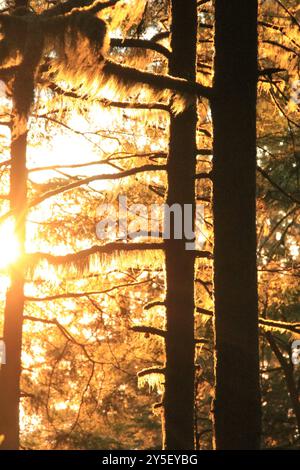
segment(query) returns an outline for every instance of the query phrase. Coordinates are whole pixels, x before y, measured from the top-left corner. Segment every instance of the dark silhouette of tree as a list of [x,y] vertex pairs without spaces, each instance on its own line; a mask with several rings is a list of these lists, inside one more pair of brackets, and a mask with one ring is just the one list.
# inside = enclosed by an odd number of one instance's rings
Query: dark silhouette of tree
[[258,324],[256,247],[256,117],[257,59],[257,0],[242,2],[236,0],[215,0],[215,62],[214,95],[212,106],[214,133],[214,147],[213,174],[214,186],[213,201],[214,223],[214,284],[215,306],[215,362],[216,384],[214,408],[215,434],[215,448],[220,449],[257,449],[260,445],[260,423],[261,419],[259,381]]
[[29,110],[24,114],[23,110],[24,94],[23,85],[31,82],[31,63],[20,67],[19,73],[14,76],[12,87],[11,145],[10,194],[10,209],[13,216],[15,234],[19,247],[19,259],[10,267],[10,285],[7,291],[4,318],[3,338],[6,348],[7,363],[0,368],[0,433],[4,438],[1,449],[19,449],[19,417],[22,335],[24,301],[25,263],[24,257],[25,251],[26,223],[27,191],[27,178],[26,157]]
[[[164,448],[181,450],[194,448],[194,358],[195,354],[194,341],[194,258],[190,251],[186,250],[184,236],[182,240],[174,239],[174,224],[171,240],[166,240],[166,313],[167,317],[166,350],[165,390],[164,401]],[[181,205],[188,204],[195,206],[196,133],[197,116],[196,101],[183,113],[176,117],[171,117],[170,132],[170,141],[168,163],[168,192],[166,201],[169,207],[176,203]],[[169,62],[169,73],[195,82],[196,68],[197,20],[197,0],[192,0],[187,3],[177,0],[172,0],[171,44],[172,56]]]

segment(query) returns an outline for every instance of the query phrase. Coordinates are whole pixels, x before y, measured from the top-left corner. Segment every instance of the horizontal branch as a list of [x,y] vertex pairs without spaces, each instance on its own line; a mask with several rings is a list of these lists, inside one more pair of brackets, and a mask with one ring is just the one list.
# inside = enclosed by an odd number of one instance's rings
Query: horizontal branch
[[259,70],[258,75],[261,76],[266,76],[271,79],[273,74],[279,73],[281,72],[285,72],[288,70],[283,68],[270,67],[268,68],[267,68]]
[[172,54],[170,50],[158,43],[152,40],[141,39],[129,38],[124,39],[120,38],[110,38],[110,46],[114,48],[115,47],[124,48],[135,48],[148,49],[159,53],[163,55],[168,59],[170,59]]
[[204,338],[195,338],[195,344],[208,344],[211,342],[208,339]]
[[112,101],[104,99],[98,101],[105,107],[112,107],[122,109],[143,110],[159,110],[164,111],[170,113],[170,106],[166,104],[158,102],[141,103],[131,102]]
[[43,297],[39,297],[25,296],[25,300],[31,302],[45,302],[57,300],[62,299],[77,298],[88,297],[98,295],[103,295],[111,292],[118,289],[137,286],[151,282],[151,278],[150,280],[146,280],[138,282],[134,282],[123,284],[117,285],[110,288],[99,291],[75,292],[69,292],[48,296]]
[[89,96],[81,95],[73,91],[67,91],[62,88],[56,84],[47,80],[42,79],[40,82],[42,86],[45,86],[51,90],[51,91],[67,98],[92,101],[104,107],[112,107],[121,109],[144,110],[158,110],[165,111],[170,113],[170,105],[159,102],[139,103],[135,102],[119,101],[115,101],[109,100],[105,98],[93,98]]
[[149,326],[145,326],[141,325],[142,326],[134,326],[129,329],[132,330],[132,331],[140,333],[150,334],[158,336],[164,338],[166,337],[166,331],[161,329]]
[[73,10],[80,9],[84,8],[95,13],[104,9],[115,6],[121,0],[112,0],[104,2],[100,1],[90,0],[67,0],[66,2],[56,5],[49,9],[42,12],[42,16],[49,17],[57,16],[62,15],[69,13]]
[[48,253],[37,252],[31,254],[27,254],[28,265],[34,265],[44,260],[55,266],[72,264],[88,258],[91,256],[99,254],[112,254],[115,252],[127,252],[143,250],[164,250],[164,243],[133,243],[113,242],[102,245],[95,245],[88,249],[82,250],[78,252],[59,256]]
[[259,320],[259,325],[263,327],[268,330],[269,329],[293,332],[298,333],[300,333],[300,323],[293,323],[274,320],[269,319],[265,319],[260,317]]
[[144,310],[148,311],[149,310],[152,308],[153,308],[157,306],[166,306],[166,302],[164,301],[154,301],[150,303],[149,303],[144,306]]
[[213,259],[213,253],[209,251],[203,250],[196,250],[194,251],[190,251],[191,254],[197,258],[209,259]]
[[214,316],[214,312],[210,310],[204,308],[198,307],[196,309],[197,313],[198,313],[208,316]]
[[139,378],[149,375],[154,374],[165,374],[165,368],[163,367],[150,367],[152,368],[147,368],[140,371],[137,374]]
[[[130,328],[133,331],[140,333],[150,334],[158,336],[164,338],[166,338],[167,334],[167,331],[159,329],[154,327],[141,325],[142,326],[134,326]],[[204,338],[195,338],[195,344],[208,344],[210,341]]]
[[197,96],[210,99],[212,96],[212,88],[200,84],[196,82],[192,82],[185,79],[175,77],[167,75],[153,73],[139,70],[135,68],[122,65],[108,60],[103,67],[103,72],[108,76],[112,76],[121,77],[121,81],[132,83],[136,82],[139,83],[162,90],[166,89]]
[[78,180],[74,182],[64,186],[59,187],[44,194],[36,198],[28,204],[30,208],[35,206],[39,204],[45,200],[49,198],[63,193],[79,187],[85,185],[98,181],[103,180],[112,180],[124,178],[128,177],[145,172],[150,171],[161,171],[166,170],[166,165],[152,165],[148,164],[137,168],[128,169],[118,173],[96,175]]
[[199,180],[206,179],[212,180],[213,178],[213,172],[205,173],[207,172],[201,172],[203,173],[199,173],[195,175],[195,179]]
[[[96,181],[105,180],[112,180],[124,178],[128,177],[145,172],[150,171],[161,171],[166,170],[167,166],[165,165],[153,165],[148,164],[137,168],[134,168],[117,173],[96,175],[89,177],[77,180],[74,182],[49,191],[35,198],[28,204],[28,208],[34,207],[38,205],[49,198],[53,197],[76,188],[89,184]],[[11,210],[0,216],[0,224],[6,220],[14,214]]]
[[[294,322],[284,322],[276,320],[261,318],[263,317],[259,317],[259,326],[267,330],[275,330],[279,331],[300,333],[300,323]],[[212,317],[214,316],[214,312],[203,308],[197,307],[196,309],[197,313]]]
[[213,149],[203,149],[199,148],[198,150],[197,148],[197,155],[207,156],[211,156],[213,153]]

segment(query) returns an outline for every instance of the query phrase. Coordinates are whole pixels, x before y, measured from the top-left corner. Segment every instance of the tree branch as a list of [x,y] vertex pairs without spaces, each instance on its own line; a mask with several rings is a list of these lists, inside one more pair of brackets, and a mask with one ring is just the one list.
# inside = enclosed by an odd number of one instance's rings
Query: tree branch
[[115,6],[120,0],[112,0],[104,2],[100,1],[90,0],[67,0],[66,2],[62,3],[44,11],[41,15],[46,17],[50,17],[67,14],[68,13],[75,9],[82,9],[86,8],[89,11],[95,13],[107,8]]
[[164,307],[166,306],[166,302],[164,301],[154,301],[150,303],[149,303],[144,306],[144,310],[148,311],[149,310],[152,308],[156,307],[157,306],[164,306]]
[[159,53],[163,55],[168,59],[170,59],[172,54],[170,50],[158,43],[152,40],[141,39],[129,38],[125,39],[119,38],[112,38],[110,41],[110,46],[113,48],[117,47],[120,48],[133,48],[148,49]]
[[257,166],[257,170],[265,179],[269,181],[273,187],[274,187],[281,193],[286,197],[296,204],[300,204],[300,200],[296,198],[291,194],[287,192],[280,186],[270,177],[268,173],[259,166]]
[[185,79],[173,77],[168,75],[158,74],[139,70],[135,68],[122,65],[108,60],[103,67],[103,71],[109,76],[121,77],[121,81],[132,83],[136,82],[150,86],[162,90],[166,89],[210,99],[212,96],[212,88],[210,87],[204,86],[196,82],[192,82]]
[[144,250],[164,250],[164,243],[156,242],[158,243],[133,243],[113,242],[102,245],[95,245],[88,249],[82,250],[78,252],[65,255],[58,256],[48,253],[37,252],[31,254],[27,254],[27,260],[28,266],[34,265],[44,260],[50,264],[55,266],[72,264],[73,263],[77,263],[88,258],[93,255],[100,254],[111,254],[115,252],[126,252]]
[[164,338],[166,337],[166,331],[153,327],[149,326],[145,326],[141,325],[142,326],[134,326],[129,329],[135,332],[149,334],[155,335]]
[[[300,333],[300,323],[294,322],[296,323],[283,322],[275,320],[270,319],[266,319],[261,317],[259,319],[259,326],[263,328],[265,330],[275,330],[284,332],[288,331],[291,332]],[[214,312],[203,308],[197,307],[196,309],[197,313],[212,317],[214,316]]]
[[39,204],[45,200],[49,198],[65,192],[96,181],[105,180],[112,180],[119,179],[135,175],[141,173],[149,171],[162,171],[167,169],[166,165],[145,165],[140,167],[122,171],[123,172],[118,173],[97,175],[81,179],[69,184],[50,191],[36,198],[28,204],[30,208],[35,206]]
[[140,371],[137,374],[139,378],[149,375],[154,374],[165,374],[165,368],[163,367],[150,367],[152,368],[147,368]]
[[75,292],[68,292],[60,294],[52,295],[53,296],[37,297],[25,296],[25,300],[31,302],[45,302],[57,300],[61,299],[78,298],[87,297],[97,295],[102,295],[107,294],[115,290],[128,287],[132,287],[145,284],[152,280],[145,280],[147,281],[133,282],[119,285],[100,291]]

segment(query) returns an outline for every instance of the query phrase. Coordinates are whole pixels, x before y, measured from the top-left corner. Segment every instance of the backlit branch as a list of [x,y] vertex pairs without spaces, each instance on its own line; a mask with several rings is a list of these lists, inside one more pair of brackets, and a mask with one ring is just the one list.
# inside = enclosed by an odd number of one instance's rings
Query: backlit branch
[[95,245],[88,249],[82,250],[78,252],[65,255],[58,256],[47,253],[38,252],[27,255],[28,266],[35,265],[42,261],[46,261],[53,266],[60,266],[76,264],[81,261],[87,260],[90,256],[97,255],[109,255],[118,252],[128,252],[144,250],[164,250],[164,244],[159,242],[155,243],[133,243],[114,242],[101,245]]
[[45,200],[49,198],[63,193],[79,187],[83,185],[89,184],[96,181],[105,180],[114,180],[123,178],[135,175],[141,173],[149,171],[159,171],[166,170],[166,165],[145,165],[140,167],[122,171],[123,172],[110,174],[93,175],[93,176],[81,179],[69,184],[50,191],[36,198],[29,203],[29,207],[33,207],[39,204]]
[[26,296],[24,300],[31,302],[47,302],[62,299],[76,298],[80,298],[98,295],[102,295],[110,293],[115,290],[129,287],[133,287],[145,284],[151,282],[151,279],[146,279],[148,280],[137,282],[132,282],[124,284],[117,285],[110,288],[99,291],[75,292],[68,292],[60,294],[52,295],[53,296],[38,297]]
[[[274,330],[284,332],[291,332],[300,333],[300,323],[294,322],[284,322],[275,320],[267,319],[260,317],[259,320],[259,326],[268,331]],[[197,307],[196,309],[197,313],[212,317],[214,316],[214,312],[203,308]]]
[[110,47],[129,48],[135,48],[146,49],[154,51],[159,53],[163,55],[168,59],[170,59],[172,54],[170,50],[158,43],[152,40],[140,39],[130,38],[124,39],[120,38],[112,38],[110,41]]
[[42,15],[46,17],[50,17],[67,14],[73,10],[85,8],[90,12],[95,13],[102,10],[106,8],[112,7],[117,4],[121,0],[112,0],[104,2],[100,1],[90,0],[67,0],[66,2],[62,3],[44,11]]

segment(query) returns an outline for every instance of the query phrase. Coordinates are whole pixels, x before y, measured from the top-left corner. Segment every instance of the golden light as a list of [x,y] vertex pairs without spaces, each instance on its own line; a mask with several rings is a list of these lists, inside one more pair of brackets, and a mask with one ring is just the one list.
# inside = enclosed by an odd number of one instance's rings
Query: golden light
[[13,221],[9,220],[3,223],[0,228],[0,269],[2,270],[6,268],[17,261],[20,255],[20,250],[19,243],[15,235],[14,230],[14,225]]

